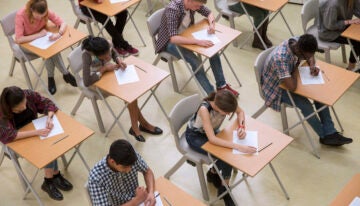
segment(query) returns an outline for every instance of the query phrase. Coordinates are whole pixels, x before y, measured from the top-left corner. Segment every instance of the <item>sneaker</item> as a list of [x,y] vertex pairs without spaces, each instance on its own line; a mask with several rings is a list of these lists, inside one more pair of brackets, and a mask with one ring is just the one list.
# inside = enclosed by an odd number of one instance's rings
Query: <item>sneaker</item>
[[239,93],[235,90],[231,88],[229,84],[226,84],[226,85],[220,88],[217,88],[217,92],[218,91],[226,89],[233,93],[237,98],[239,95]]
[[353,142],[353,139],[351,138],[345,137],[338,132],[337,132],[332,135],[335,135],[339,140],[340,138],[340,142],[341,141],[345,144],[349,144]]
[[118,53],[120,56],[125,57],[129,56],[130,54],[125,50],[121,48],[115,48],[115,49]]
[[131,46],[130,46],[126,49],[124,50],[127,51],[129,55],[138,56],[139,54],[139,50]]
[[54,183],[57,188],[64,191],[68,191],[72,190],[73,186],[68,180],[67,180],[59,173],[58,175],[54,175],[53,180]]
[[[228,192],[222,199],[224,200],[225,206],[235,206],[235,203],[234,202]],[[226,190],[225,186],[222,186],[218,188],[217,195],[219,196],[226,191]]]
[[59,200],[57,201],[63,200],[63,196],[61,192],[57,189],[53,181],[53,179],[49,180],[44,180],[44,181],[41,187],[42,190],[48,193],[49,197],[55,200]]
[[209,183],[213,183],[213,184],[216,188],[220,188],[222,185],[221,179],[220,178],[218,174],[216,173],[214,173],[210,170],[214,170],[212,168],[210,169],[209,170],[206,175],[207,179],[207,180]]
[[48,77],[48,90],[50,93],[50,94],[54,95],[56,92],[57,91],[55,82],[54,77]]
[[320,143],[325,145],[332,146],[341,146],[345,143],[335,135],[336,133],[334,134],[327,135],[323,138],[321,138],[319,139]]

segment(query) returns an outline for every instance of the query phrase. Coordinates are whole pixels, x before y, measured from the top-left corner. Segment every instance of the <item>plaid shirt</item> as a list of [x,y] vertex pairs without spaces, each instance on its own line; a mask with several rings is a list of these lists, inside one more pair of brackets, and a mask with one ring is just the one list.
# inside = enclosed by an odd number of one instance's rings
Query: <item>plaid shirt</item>
[[97,163],[91,171],[89,176],[88,185],[93,206],[118,206],[124,204],[130,200],[135,197],[135,190],[138,186],[138,172],[146,172],[149,168],[141,156],[137,152],[137,160],[133,166],[131,167],[131,171],[128,173],[116,172],[109,168],[107,164],[107,157],[104,157],[101,161]]
[[[276,111],[281,111],[281,98],[283,89],[280,88],[279,85],[282,79],[291,77],[291,73],[293,72],[296,67],[298,61],[298,57],[294,54],[292,52],[289,46],[289,40],[286,40],[274,49],[270,55],[266,59],[263,70],[261,72],[261,79],[260,81],[262,90],[264,94],[265,98],[265,104],[270,107]],[[292,38],[297,41],[299,38]]]
[[[156,53],[163,51],[169,42],[171,37],[174,36],[178,35],[178,29],[185,16],[185,8],[183,0],[172,0],[166,7],[163,15],[161,21],[159,29],[158,37],[156,43]],[[199,10],[195,11],[198,12],[203,16],[207,17],[211,12],[207,7],[203,6],[201,6]],[[195,12],[190,10],[190,17],[191,21],[189,26],[194,24],[194,16]]]
[[[38,93],[31,90],[23,90],[27,101],[26,106],[28,108],[33,112],[32,120],[37,118],[38,113],[43,114],[47,114],[49,110],[50,111],[56,112],[58,109],[54,103],[49,99],[42,96]],[[18,131],[17,131],[15,123],[13,119],[9,120],[3,118],[1,111],[0,112],[0,141],[4,144],[11,142],[16,138]]]

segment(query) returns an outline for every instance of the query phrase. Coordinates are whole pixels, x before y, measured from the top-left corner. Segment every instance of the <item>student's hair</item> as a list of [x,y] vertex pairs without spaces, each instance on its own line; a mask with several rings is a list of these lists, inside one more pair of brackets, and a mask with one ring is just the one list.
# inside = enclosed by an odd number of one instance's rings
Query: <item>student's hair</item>
[[26,5],[25,11],[31,23],[33,23],[33,17],[32,12],[37,12],[35,13],[43,14],[46,12],[44,19],[46,23],[48,19],[48,12],[47,14],[48,9],[47,2],[46,0],[29,0]]
[[107,53],[109,51],[110,47],[110,46],[109,42],[105,39],[101,37],[97,37],[89,36],[89,37],[85,39],[82,43],[82,50],[84,50],[84,49],[92,53],[96,56],[100,56]]
[[13,115],[12,108],[18,105],[24,100],[25,96],[25,95],[22,89],[18,87],[14,86],[10,86],[12,87],[7,87],[3,89],[0,99],[1,106],[1,110],[3,117],[3,119],[10,120],[14,119],[13,118]]
[[314,53],[318,50],[318,46],[316,38],[313,35],[309,34],[305,34],[301,36],[300,37],[297,43],[298,47],[299,48],[301,52]]
[[207,0],[192,0],[195,1],[205,4],[207,3]]
[[131,144],[128,141],[121,139],[115,141],[111,144],[108,157],[112,159],[117,163],[115,164],[120,164],[124,166],[130,166],[134,164],[137,160],[137,156],[135,151]]
[[235,112],[238,106],[238,103],[236,98],[234,94],[228,90],[224,89],[219,91],[210,93],[208,97],[204,98],[205,101],[214,101],[215,105],[220,109],[225,112]]

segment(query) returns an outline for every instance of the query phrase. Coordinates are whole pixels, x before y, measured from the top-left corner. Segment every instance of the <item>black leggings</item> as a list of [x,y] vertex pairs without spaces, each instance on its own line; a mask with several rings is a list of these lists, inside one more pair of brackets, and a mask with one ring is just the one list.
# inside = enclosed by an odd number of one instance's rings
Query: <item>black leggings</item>
[[[360,52],[360,42],[354,40],[350,40],[354,50],[356,54],[356,56],[359,56]],[[342,44],[348,44],[348,42],[346,38],[341,36],[339,36],[339,37],[332,41],[333,42],[334,42]],[[354,56],[352,51],[350,50],[349,62],[352,63],[356,63],[356,58]]]
[[[125,10],[115,15],[116,21],[115,26],[113,23],[110,19],[105,26],[106,31],[108,32],[112,39],[112,40],[114,47],[119,48],[128,49],[130,46],[128,42],[124,39],[122,34],[126,23],[128,13],[127,10]],[[105,15],[101,13],[91,9],[91,11],[95,19],[103,25],[108,17],[108,16]],[[90,17],[91,17],[91,15],[86,7],[82,6],[81,7],[81,11],[86,15]]]

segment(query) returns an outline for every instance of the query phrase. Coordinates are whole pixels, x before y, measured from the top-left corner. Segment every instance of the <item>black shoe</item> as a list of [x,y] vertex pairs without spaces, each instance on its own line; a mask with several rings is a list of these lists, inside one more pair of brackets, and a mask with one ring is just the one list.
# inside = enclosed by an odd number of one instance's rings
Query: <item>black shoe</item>
[[341,141],[345,144],[349,144],[353,142],[353,140],[354,139],[345,137],[338,132],[337,132],[332,135],[334,135]]
[[57,201],[63,200],[63,196],[61,192],[57,189],[53,181],[54,180],[47,181],[45,180],[42,185],[41,188],[43,191],[47,192],[50,197],[51,198],[55,200],[59,200]]
[[155,135],[159,135],[163,133],[163,132],[159,127],[155,127],[154,130],[155,131],[151,131],[147,129],[141,125],[140,124],[139,129],[140,131]]
[[135,137],[136,140],[140,142],[145,142],[146,141],[144,137],[141,135],[137,135],[136,137],[136,135],[132,128],[129,129],[129,134]]
[[207,179],[208,182],[213,183],[213,184],[216,188],[220,188],[222,185],[221,179],[220,178],[218,174],[217,173],[213,173],[211,170],[213,169],[209,169],[209,170],[206,175]]
[[68,180],[66,180],[59,172],[59,174],[54,176],[53,179],[53,181],[56,187],[61,190],[65,191],[69,191],[72,190],[73,186]]
[[64,73],[63,78],[66,83],[70,83],[73,87],[77,87],[76,79],[75,78],[72,74],[68,73],[69,74],[65,74]]
[[229,16],[225,15],[222,15],[222,19],[223,18],[227,20],[229,20]]
[[343,141],[339,139],[336,135],[332,134],[331,135],[327,135],[323,138],[321,138],[319,139],[320,143],[325,145],[332,146],[341,146],[345,143]]
[[[224,200],[225,204],[225,206],[235,206],[235,204],[230,195],[228,193],[222,198],[220,198]],[[226,190],[225,186],[222,186],[218,188],[218,193],[217,191],[218,196],[219,196],[226,191]]]
[[48,90],[52,95],[56,93],[57,90],[56,87],[55,81],[53,77],[48,77]]

